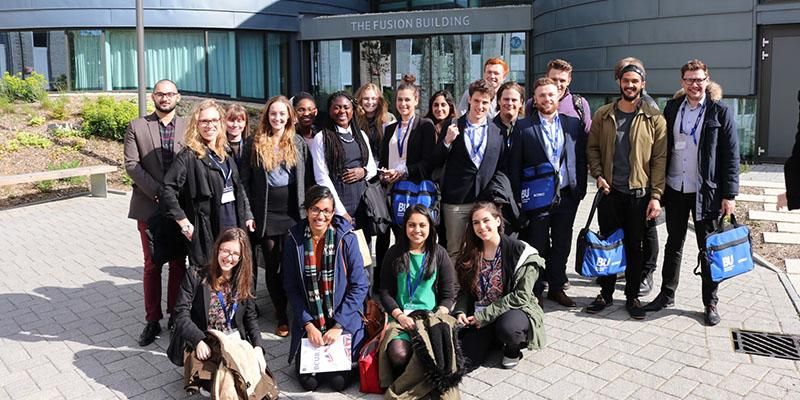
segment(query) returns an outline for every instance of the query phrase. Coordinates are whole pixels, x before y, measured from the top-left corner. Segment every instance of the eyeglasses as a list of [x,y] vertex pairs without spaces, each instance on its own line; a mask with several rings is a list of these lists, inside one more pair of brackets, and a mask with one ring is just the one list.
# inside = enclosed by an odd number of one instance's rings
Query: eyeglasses
[[310,214],[313,216],[317,216],[322,215],[326,218],[330,218],[334,213],[334,211],[333,210],[325,209],[325,210],[317,208],[316,206],[312,206],[309,210]]
[[153,95],[158,98],[165,98],[170,99],[175,97],[179,95],[177,92],[165,92],[167,93],[161,92],[155,92]]
[[238,260],[239,259],[241,255],[239,253],[235,252],[225,249],[220,249],[219,253],[223,258],[227,258],[230,257],[234,260]]
[[682,78],[683,82],[689,85],[696,84],[700,84],[704,82],[709,78],[707,77],[703,77],[705,78],[698,78],[692,79]]
[[198,123],[199,125],[204,126],[209,126],[213,124],[214,125],[218,124],[220,121],[220,119],[209,119],[207,120],[199,120]]

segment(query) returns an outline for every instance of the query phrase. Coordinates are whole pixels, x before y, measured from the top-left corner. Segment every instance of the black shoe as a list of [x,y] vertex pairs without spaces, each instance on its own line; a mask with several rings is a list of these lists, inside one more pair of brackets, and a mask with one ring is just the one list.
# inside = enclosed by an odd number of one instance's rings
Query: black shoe
[[139,337],[138,344],[143,347],[152,344],[156,340],[157,336],[161,331],[160,323],[157,321],[149,321],[146,325]]
[[645,319],[646,315],[645,311],[642,307],[639,299],[628,299],[626,302],[626,308],[629,313],[630,317],[637,320],[641,320]]
[[576,307],[576,304],[573,299],[568,296],[563,290],[548,290],[548,299],[552,300],[565,307]]
[[642,279],[640,286],[638,295],[641,297],[649,295],[652,290],[653,284],[653,276],[651,272],[644,275]]
[[721,320],[715,304],[711,304],[706,307],[705,314],[705,323],[709,326],[714,326],[718,324]]
[[602,295],[598,295],[594,301],[586,308],[586,312],[592,314],[597,313],[601,311],[613,303],[613,298],[606,300]]
[[663,293],[659,293],[651,302],[644,306],[643,305],[643,310],[647,312],[654,312],[659,311],[665,308],[669,308],[674,307],[674,299],[669,298],[665,295]]
[[173,331],[175,327],[175,322],[174,315],[172,314],[170,314],[170,316],[168,320],[167,327],[169,331]]

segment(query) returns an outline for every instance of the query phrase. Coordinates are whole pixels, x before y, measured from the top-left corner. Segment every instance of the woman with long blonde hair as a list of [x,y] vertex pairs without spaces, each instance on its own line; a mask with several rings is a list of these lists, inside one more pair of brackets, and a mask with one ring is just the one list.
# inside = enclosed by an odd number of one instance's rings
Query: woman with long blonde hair
[[[289,100],[283,96],[275,96],[268,100],[261,115],[259,124],[254,135],[245,141],[241,166],[241,178],[255,218],[255,230],[252,235],[254,245],[252,249],[261,248],[266,274],[265,279],[276,313],[277,324],[276,335],[283,337],[288,336],[289,332],[287,311],[287,297],[282,285],[281,260],[283,237],[291,227],[304,217],[305,169],[308,150],[305,142],[301,136],[295,134],[296,114]],[[253,263],[254,282],[256,282],[258,265]]]
[[195,107],[190,118],[185,135],[185,148],[178,154],[165,175],[163,185],[158,193],[159,205],[163,214],[172,219],[180,226],[181,232],[190,243],[189,259],[191,264],[197,266],[208,264],[214,241],[218,234],[227,229],[237,227],[253,230],[254,224],[247,197],[239,179],[238,169],[234,160],[227,155],[227,142],[224,119],[225,113],[221,106],[213,100],[205,100]]
[[383,131],[385,126],[395,121],[395,117],[388,111],[388,102],[384,98],[381,88],[377,85],[371,82],[361,86],[355,93],[356,104],[355,111],[356,126],[367,134],[373,156],[378,159],[380,152],[380,148],[383,138]]

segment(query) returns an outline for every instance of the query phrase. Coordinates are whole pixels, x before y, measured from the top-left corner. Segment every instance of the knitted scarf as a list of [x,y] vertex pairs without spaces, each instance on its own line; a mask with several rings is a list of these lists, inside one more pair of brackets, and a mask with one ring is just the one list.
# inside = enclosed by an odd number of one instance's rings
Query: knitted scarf
[[311,321],[324,333],[327,329],[326,320],[333,318],[333,290],[335,259],[335,230],[330,226],[324,235],[323,255],[315,255],[315,248],[312,238],[310,227],[306,226],[304,233],[305,244],[304,249],[304,267],[303,272],[308,300],[310,307],[310,313],[315,320]]

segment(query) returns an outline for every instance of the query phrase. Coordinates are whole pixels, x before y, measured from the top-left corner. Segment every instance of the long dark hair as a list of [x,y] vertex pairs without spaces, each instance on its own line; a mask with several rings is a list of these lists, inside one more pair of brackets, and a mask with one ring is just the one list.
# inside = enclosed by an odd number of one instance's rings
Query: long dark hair
[[459,283],[462,289],[466,290],[470,290],[473,294],[477,294],[477,282],[483,256],[483,240],[477,236],[472,225],[472,218],[475,213],[481,210],[487,210],[494,218],[500,218],[501,222],[498,227],[498,233],[502,235],[503,229],[501,210],[494,202],[482,201],[474,205],[469,214],[469,221],[465,229],[462,241],[462,247],[456,259],[456,270]]
[[[327,104],[327,108],[329,115],[323,137],[325,160],[330,172],[338,179],[344,169],[345,158],[343,145],[338,138],[337,128],[333,118],[330,114],[330,110],[333,103],[337,98],[344,97],[350,102],[354,114],[355,112],[355,102],[352,96],[348,92],[340,91],[334,93],[328,97]],[[369,151],[360,129],[355,125],[353,117],[349,123],[349,127],[356,142],[359,146],[361,156],[362,166],[366,166],[369,158]]]
[[424,250],[427,254],[425,264],[426,272],[423,278],[428,279],[432,276],[436,269],[435,259],[438,247],[436,236],[436,225],[429,209],[423,205],[417,204],[406,210],[402,227],[404,233],[397,236],[397,244],[403,251],[402,257],[396,261],[394,265],[396,273],[404,272],[408,273],[410,262],[408,253],[410,246],[409,240],[405,231],[405,228],[412,215],[417,214],[424,216],[427,220],[429,228],[429,233],[424,244]]
[[252,286],[252,262],[251,249],[248,234],[240,228],[229,228],[221,233],[218,237],[214,245],[208,269],[208,283],[211,289],[215,291],[220,290],[223,280],[222,271],[219,262],[219,251],[222,243],[233,241],[239,241],[241,255],[240,253],[238,264],[233,271],[231,279],[231,283],[238,294],[240,300],[255,298],[254,294],[251,290]]
[[303,206],[307,211],[313,206],[320,201],[326,199],[330,199],[335,208],[335,199],[331,191],[328,187],[321,185],[312,185],[306,192]]
[[431,120],[437,125],[443,121],[437,120],[433,113],[433,104],[436,98],[440,96],[444,97],[445,101],[448,105],[450,109],[449,115],[445,119],[451,119],[455,117],[455,103],[454,99],[452,95],[449,91],[445,90],[439,90],[432,95],[429,100],[428,109],[427,113],[424,117]]

